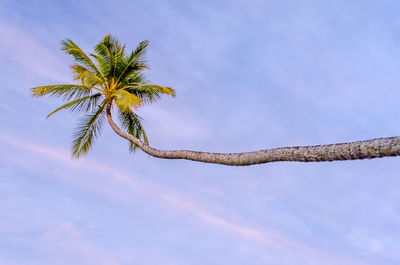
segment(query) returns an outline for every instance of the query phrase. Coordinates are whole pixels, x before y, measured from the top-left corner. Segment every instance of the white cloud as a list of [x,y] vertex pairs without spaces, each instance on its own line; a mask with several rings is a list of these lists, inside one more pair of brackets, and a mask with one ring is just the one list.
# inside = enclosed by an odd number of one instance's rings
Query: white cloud
[[107,255],[105,250],[98,247],[92,242],[84,237],[75,225],[71,222],[67,220],[63,220],[48,228],[38,243],[39,243],[39,248],[46,253],[48,257],[53,259],[58,264],[60,264],[60,260],[64,260],[61,264],[84,264],[113,265],[121,264],[112,259]]
[[363,252],[374,253],[387,258],[395,260],[400,260],[400,246],[397,241],[392,238],[379,236],[375,236],[369,231],[361,229],[356,229],[351,231],[347,237],[348,242],[355,248]]
[[34,74],[56,81],[65,80],[65,76],[66,68],[64,63],[54,54],[27,32],[17,27],[5,24],[0,24],[0,33],[2,37],[0,40],[0,55],[9,60],[16,62],[19,66],[24,68]]
[[[99,161],[77,161],[70,158],[67,151],[35,144],[23,139],[16,137],[4,132],[0,132],[0,140],[14,147],[21,149],[26,152],[30,152],[55,162],[90,171],[95,172],[95,179],[89,179],[83,180],[81,175],[79,178],[78,185],[83,185],[92,192],[97,192],[115,199],[130,202],[132,199],[131,194],[142,192],[167,204],[168,205],[197,217],[198,219],[246,240],[260,244],[270,251],[276,251],[285,255],[285,253],[297,253],[294,255],[303,260],[307,261],[307,264],[360,264],[353,260],[349,260],[344,257],[334,257],[326,253],[294,239],[266,229],[258,229],[235,223],[230,220],[204,210],[204,206],[197,205],[187,198],[170,189],[140,178],[130,173],[129,174],[107,166]],[[54,231],[50,231],[45,238],[47,240],[53,240],[61,247],[66,247],[69,245],[68,240],[79,240],[76,246],[66,249],[71,252],[80,250],[79,244],[86,244],[84,238],[79,242],[80,235],[75,231],[70,222],[62,223]],[[88,245],[82,251],[81,255],[91,255],[93,252]],[[60,233],[68,233],[67,242],[63,241],[55,241],[60,237]],[[84,185],[88,180],[91,185]],[[86,178],[92,178],[86,174]],[[114,188],[119,186],[119,190]]]

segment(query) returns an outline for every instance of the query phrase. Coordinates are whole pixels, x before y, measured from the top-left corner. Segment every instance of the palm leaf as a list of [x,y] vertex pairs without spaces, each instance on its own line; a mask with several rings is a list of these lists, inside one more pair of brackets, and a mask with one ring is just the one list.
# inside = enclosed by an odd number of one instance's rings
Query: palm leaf
[[128,76],[133,73],[148,68],[145,61],[141,58],[144,56],[145,50],[149,43],[150,42],[146,40],[141,42],[140,42],[135,51],[132,52],[130,56],[125,58],[124,62],[125,66],[118,78],[117,81],[121,80],[122,83],[126,76]]
[[104,83],[102,79],[94,73],[83,66],[78,64],[73,64],[72,67],[74,74],[74,80],[78,80],[81,81],[82,85],[84,85],[90,87],[99,86],[103,84]]
[[48,114],[47,118],[48,118],[52,115],[60,110],[65,109],[69,109],[72,111],[79,111],[77,112],[84,111],[88,112],[86,111],[92,110],[97,106],[98,100],[99,98],[100,100],[101,94],[99,93],[85,97],[76,99],[65,104],[56,109],[49,114]]
[[96,58],[101,69],[105,76],[109,79],[117,76],[117,71],[123,69],[124,65],[125,64],[121,65],[125,55],[125,47],[120,44],[117,39],[116,39],[110,35],[106,35],[100,43],[95,46],[95,54],[91,55]]
[[[142,140],[143,141],[148,145],[149,143],[148,138],[141,123],[141,118],[137,115],[131,111],[127,113],[119,111],[118,113],[119,115],[119,119],[123,128],[130,134],[137,138]],[[131,142],[130,143],[130,147],[129,149],[131,152],[136,150],[139,147]]]
[[145,79],[144,74],[138,71],[136,71],[129,74],[129,75],[125,77],[124,82],[126,82],[126,85],[133,86],[135,86],[146,83],[145,82]]
[[85,54],[78,45],[75,44],[72,40],[68,39],[63,41],[62,42],[62,50],[66,52],[68,54],[72,55],[77,62],[89,68],[93,71],[98,75],[102,77],[101,73],[98,69],[94,62],[90,59],[90,57]]
[[176,97],[175,90],[169,87],[162,86],[149,84],[141,84],[143,85],[138,85],[135,89],[143,91],[152,91],[156,92],[160,94],[171,95],[169,96]]
[[94,47],[95,53],[91,54],[96,60],[98,64],[103,75],[104,76],[108,78],[111,74],[111,70],[113,69],[113,57],[110,50],[108,48],[103,42],[101,42]]
[[122,89],[118,89],[120,90],[116,90],[113,94],[116,98],[114,102],[122,112],[130,112],[131,109],[139,107],[143,101],[138,97],[129,93],[129,92]]
[[114,48],[114,62],[115,60],[114,66],[115,64],[113,75],[116,78],[120,76],[126,67],[127,63],[125,60],[126,55],[125,54],[125,46],[121,46],[118,44],[119,46],[115,47]]
[[92,53],[91,56],[95,58],[99,66],[101,72],[104,77],[109,77],[111,73],[112,65],[112,55],[110,51],[107,46],[103,43],[100,43],[95,46],[94,51],[95,49],[95,53]]
[[74,97],[81,97],[90,94],[91,90],[89,87],[83,85],[65,84],[60,84],[58,85],[42,86],[31,88],[32,96],[35,97],[45,96],[47,95],[52,96],[63,97],[66,99],[70,99]]
[[137,84],[139,85],[134,85],[127,88],[125,90],[134,95],[135,95],[147,103],[151,103],[159,99],[160,98],[160,94],[165,94],[174,97],[176,96],[175,92],[176,91],[171,88],[162,86],[147,84]]
[[104,110],[106,105],[106,101],[103,101],[94,113],[86,115],[81,121],[77,128],[77,131],[74,133],[72,150],[73,156],[77,158],[87,153],[91,149],[94,139],[100,135],[101,131],[101,127],[105,120],[105,114]]

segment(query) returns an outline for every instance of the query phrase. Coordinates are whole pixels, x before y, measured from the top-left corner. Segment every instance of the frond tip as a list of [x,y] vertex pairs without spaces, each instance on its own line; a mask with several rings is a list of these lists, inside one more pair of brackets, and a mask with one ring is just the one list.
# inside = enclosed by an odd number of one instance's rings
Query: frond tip
[[[149,143],[148,138],[143,127],[141,123],[141,118],[136,114],[132,112],[124,113],[126,112],[118,112],[120,121],[122,126],[128,133],[141,140],[148,145]],[[130,143],[130,149],[129,147],[130,152],[132,152],[136,150],[137,146],[131,142]]]
[[91,89],[86,86],[81,85],[69,84],[61,84],[57,85],[42,86],[31,88],[31,92],[33,97],[50,96],[62,97],[66,99],[70,99],[76,97],[80,97],[85,96],[90,94]]
[[68,39],[62,41],[62,50],[68,54],[73,56],[76,62],[85,66],[100,76],[101,76],[101,72],[99,70],[96,65],[85,52],[83,52],[79,46],[75,44],[72,40]]
[[47,117],[48,118],[52,115],[60,110],[65,109],[70,109],[70,110],[79,112],[83,110],[83,111],[87,111],[92,110],[96,107],[98,101],[102,94],[99,93],[85,97],[76,99],[61,106],[50,113]]
[[94,140],[99,136],[101,132],[101,128],[105,120],[105,114],[104,109],[105,111],[106,102],[104,101],[97,109],[94,113],[88,114],[82,118],[81,123],[78,125],[77,130],[74,134],[72,150],[73,157],[78,158],[83,155],[87,153],[91,148]]

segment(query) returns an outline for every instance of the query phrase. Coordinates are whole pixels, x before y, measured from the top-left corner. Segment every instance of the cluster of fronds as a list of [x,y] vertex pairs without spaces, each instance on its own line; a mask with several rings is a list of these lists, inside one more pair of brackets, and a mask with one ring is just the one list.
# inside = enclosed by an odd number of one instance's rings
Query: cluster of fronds
[[[88,152],[91,148],[94,141],[100,134],[102,126],[106,119],[106,109],[108,104],[112,104],[118,113],[119,119],[124,129],[129,133],[148,144],[148,139],[141,123],[141,118],[133,111],[145,103],[151,103],[159,99],[161,94],[175,96],[175,91],[168,87],[146,84],[144,79],[143,70],[147,68],[144,56],[148,41],[141,42],[134,51],[127,53],[124,46],[108,34],[103,40],[94,47],[94,51],[88,55],[84,52],[71,40],[62,41],[62,50],[73,57],[75,62],[72,66],[74,78],[79,84],[64,84],[36,87],[31,89],[33,96],[55,96],[69,101],[49,114],[48,117],[62,109],[67,109],[71,111],[86,113],[80,122],[73,137],[73,145],[72,150],[73,156],[78,157]],[[136,146],[131,143],[130,150],[135,150]]]

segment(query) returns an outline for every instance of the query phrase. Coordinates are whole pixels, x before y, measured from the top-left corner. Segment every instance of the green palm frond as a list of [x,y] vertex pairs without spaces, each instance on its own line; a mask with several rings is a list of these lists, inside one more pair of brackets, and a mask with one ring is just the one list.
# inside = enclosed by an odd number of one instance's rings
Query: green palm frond
[[127,76],[126,76],[124,81],[125,81],[127,85],[132,86],[140,85],[145,83],[145,78],[143,74],[139,71],[136,71],[131,73]]
[[102,76],[101,73],[94,62],[90,59],[90,57],[83,52],[79,46],[75,44],[72,40],[68,39],[65,39],[67,40],[62,41],[62,50],[66,52],[68,54],[73,56],[76,62],[77,62],[89,68],[97,74],[97,75]]
[[34,97],[47,96],[45,95],[53,96],[62,97],[68,100],[69,99],[76,97],[80,97],[85,96],[90,94],[91,90],[89,87],[81,85],[69,84],[61,84],[57,85],[42,86],[31,88],[32,96]]
[[119,41],[110,35],[106,35],[100,43],[95,46],[95,54],[92,54],[93,57],[95,57],[104,74],[108,79],[119,76],[118,72],[123,70],[124,66],[123,62],[125,55],[125,46],[120,45]]
[[175,90],[169,87],[162,86],[150,84],[143,84],[135,87],[136,90],[147,91],[152,91],[156,92],[160,94],[171,95],[169,96],[176,97]]
[[100,42],[100,43],[96,45],[94,49],[96,53],[92,53],[91,56],[95,58],[102,74],[104,77],[108,77],[111,75],[112,65],[113,61],[111,52],[108,48],[104,43]]
[[132,52],[130,56],[125,57],[123,62],[121,63],[125,64],[125,66],[123,70],[120,74],[117,80],[124,80],[124,79],[132,74],[144,69],[148,68],[144,59],[143,58],[146,48],[149,43],[146,39],[145,41],[140,42],[136,49]]
[[74,74],[74,80],[80,81],[82,84],[89,87],[100,86],[104,83],[102,79],[94,73],[83,66],[78,64],[73,64],[72,67]]
[[122,112],[126,112],[126,113],[130,112],[132,108],[138,108],[141,104],[144,101],[138,97],[122,89],[120,89],[115,91],[112,95],[116,97],[115,102],[114,100],[115,103]]
[[97,109],[96,111],[91,114],[86,115],[82,118],[81,122],[78,126],[76,131],[73,136],[73,141],[72,152],[74,157],[78,158],[82,155],[86,154],[91,148],[93,144],[94,139],[100,135],[101,131],[101,127],[105,120],[105,107],[107,102],[103,101]]
[[116,47],[114,58],[115,62],[115,65],[113,75],[115,77],[116,81],[120,75],[123,73],[125,68],[126,68],[126,64],[125,57],[126,57],[125,50],[125,46],[119,46],[121,47]]
[[[131,111],[127,113],[118,111],[119,117],[119,119],[123,128],[130,134],[136,137],[136,138],[140,139],[148,145],[149,143],[147,136],[141,123],[142,119],[136,114]],[[129,149],[131,152],[136,150],[138,147],[130,141],[130,147]]]
[[147,84],[141,84],[137,85],[131,86],[125,89],[131,94],[135,95],[147,103],[152,103],[154,102],[160,98],[160,94],[165,94],[174,97],[176,96],[175,92],[176,91],[171,88],[162,86]]
[[[147,40],[140,42],[136,49],[132,52],[130,56],[126,58],[126,62],[133,67],[131,68],[133,69],[137,68],[139,70],[147,69],[148,67],[146,64],[146,59],[145,61],[144,57],[147,47],[149,43],[150,42]],[[130,69],[129,73],[132,72]]]
[[142,59],[143,55],[144,56],[146,49],[149,44],[149,41],[147,40],[143,40],[145,41],[140,42],[136,49],[131,54],[129,59],[128,57],[129,62],[132,58]]
[[101,98],[101,94],[97,92],[97,94],[92,95],[81,98],[76,99],[65,104],[56,109],[49,114],[48,114],[47,118],[48,118],[52,115],[60,110],[64,109],[68,109],[72,111],[76,111],[79,112],[84,111],[88,112],[89,111],[93,111],[98,104],[98,100]]

